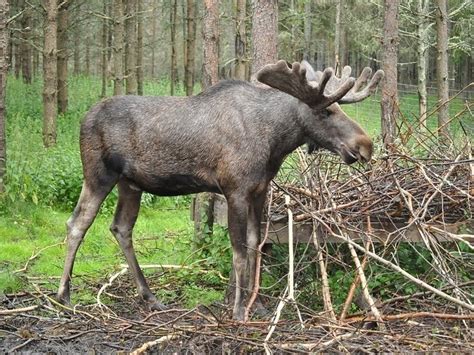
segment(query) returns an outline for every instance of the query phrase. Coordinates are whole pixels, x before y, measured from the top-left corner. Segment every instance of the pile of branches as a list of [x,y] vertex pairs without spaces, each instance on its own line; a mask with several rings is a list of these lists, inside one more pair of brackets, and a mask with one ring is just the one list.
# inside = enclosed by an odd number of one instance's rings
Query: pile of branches
[[[379,143],[373,162],[365,166],[347,167],[336,158],[323,152],[311,157],[299,150],[291,157],[278,178],[273,184],[267,209],[268,225],[286,223],[291,234],[295,223],[307,224],[313,227],[312,237],[316,251],[321,280],[325,311],[328,318],[337,323],[344,320],[358,290],[366,311],[382,326],[385,312],[380,309],[378,300],[371,295],[369,278],[364,274],[368,264],[379,265],[387,272],[396,273],[432,296],[439,297],[445,302],[456,307],[456,314],[473,315],[472,288],[463,288],[465,277],[474,271],[474,226],[472,219],[474,208],[474,162],[469,134],[461,132],[455,138],[443,137],[437,132],[430,132],[425,127],[415,135],[413,130],[400,128],[402,141],[385,148]],[[326,243],[329,238],[347,246],[356,274],[346,298],[342,312],[337,316],[334,309],[328,279],[328,260],[335,260]],[[424,275],[412,275],[401,267],[397,249],[400,243],[409,243],[417,252],[420,246],[429,253],[429,257],[421,256],[430,267],[430,272]],[[298,284],[298,276],[291,276],[289,289]],[[290,302],[295,302],[286,293],[280,297]],[[464,323],[467,330],[471,333],[470,323]],[[411,295],[398,295],[407,300]],[[404,316],[397,314],[391,309],[392,316]],[[289,239],[297,241],[298,234]]]

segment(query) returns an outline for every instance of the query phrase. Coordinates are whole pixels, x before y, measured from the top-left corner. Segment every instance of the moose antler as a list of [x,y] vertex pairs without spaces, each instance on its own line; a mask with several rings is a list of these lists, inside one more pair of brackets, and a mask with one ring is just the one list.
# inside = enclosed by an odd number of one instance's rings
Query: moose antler
[[[375,90],[378,84],[384,75],[383,70],[379,70],[375,73],[367,86],[361,90],[362,87],[366,84],[372,73],[371,68],[365,67],[353,86],[338,102],[340,104],[344,104],[360,102],[372,94]],[[328,94],[337,91],[339,87],[345,83],[350,76],[352,70],[350,66],[345,66],[342,71],[340,79],[336,75],[332,75],[326,86],[325,91]],[[316,80],[325,76],[324,72],[318,71],[315,74]]]
[[321,74],[318,83],[308,82],[306,75],[306,68],[296,61],[290,68],[284,60],[280,60],[275,64],[269,64],[262,68],[257,74],[257,79],[261,82],[295,97],[306,103],[311,107],[317,109],[321,109],[341,100],[355,84],[355,79],[348,77],[342,83],[338,82],[338,87],[333,90],[327,90],[327,84],[334,76],[332,68],[327,68]]

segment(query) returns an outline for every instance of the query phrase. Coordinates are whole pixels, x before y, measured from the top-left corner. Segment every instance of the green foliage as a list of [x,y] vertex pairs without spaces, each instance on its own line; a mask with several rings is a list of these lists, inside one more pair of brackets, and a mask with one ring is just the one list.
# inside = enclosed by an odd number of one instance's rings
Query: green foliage
[[[216,269],[223,275],[229,275],[231,270],[232,260],[232,253],[227,228],[216,224],[213,231],[212,235],[205,232],[201,238],[195,238],[194,243],[194,247],[197,251],[198,259],[204,259],[209,268]],[[204,225],[206,229],[208,227]]]
[[[99,100],[100,83],[96,78],[77,77],[70,77],[69,81],[70,99],[68,112],[64,115],[59,115],[57,123],[57,145],[49,149],[43,148],[42,140],[41,83],[38,79],[31,85],[27,85],[13,77],[9,77],[7,92],[7,105],[8,109],[7,124],[7,156],[6,199],[3,203],[15,203],[20,200],[48,206],[54,206],[71,211],[77,202],[81,190],[83,178],[79,149],[79,131],[80,123],[87,110]],[[158,198],[149,194],[143,194],[142,205],[169,208],[183,207],[189,203],[190,197],[164,198]],[[150,82],[145,85],[146,92],[155,95],[166,94],[170,83],[166,81]],[[118,193],[114,190],[102,205],[102,212],[112,213],[115,207]],[[177,91],[182,94],[182,89]]]

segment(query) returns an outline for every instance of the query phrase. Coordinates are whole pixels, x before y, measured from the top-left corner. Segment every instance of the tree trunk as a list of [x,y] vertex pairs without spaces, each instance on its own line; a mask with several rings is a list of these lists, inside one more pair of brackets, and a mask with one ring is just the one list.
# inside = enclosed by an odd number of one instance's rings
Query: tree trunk
[[14,38],[13,40],[13,44],[14,64],[14,74],[16,79],[19,79],[21,74],[21,55],[20,46],[18,38]]
[[[81,28],[80,23],[77,22],[74,29],[73,34],[74,38],[73,43],[73,72],[75,76],[80,75],[81,72],[80,61],[81,41],[80,43],[81,33]],[[80,10],[79,7],[75,10],[78,11]]]
[[195,40],[196,34],[195,11],[195,5],[194,0],[187,0],[187,25],[186,48],[186,64],[185,68],[186,76],[186,95],[189,96],[193,94],[194,83],[195,69]]
[[108,1],[107,10],[108,8],[107,16],[109,20],[107,24],[107,77],[107,86],[111,87],[113,80],[111,80],[113,71],[112,66],[113,45],[114,25],[114,10],[113,1],[106,0]]
[[68,20],[68,2],[63,2],[58,11],[58,20],[57,47],[58,51],[57,60],[57,71],[58,79],[57,83],[58,95],[58,113],[64,113],[67,111],[68,103],[68,87],[67,83],[68,71],[68,48],[67,44],[68,40],[67,34]]
[[[38,49],[33,47],[32,50],[33,51],[32,56],[32,73],[34,77],[37,77],[40,73],[40,54],[42,54],[42,52]],[[32,18],[33,23],[32,27],[36,29],[41,27],[40,26],[40,22],[37,15]],[[33,39],[31,40],[37,41],[39,37],[39,36],[35,29],[35,34]]]
[[252,76],[251,80],[256,81],[255,75],[264,65],[277,62],[278,56],[277,45],[278,33],[277,29],[278,17],[278,9],[277,0],[254,0],[252,6],[253,7],[252,22],[253,59],[251,72]]
[[125,23],[125,49],[126,67],[125,71],[126,75],[126,94],[137,94],[137,78],[136,74],[137,62],[137,45],[136,22],[136,0],[126,0],[125,13],[126,18]]
[[[202,89],[204,90],[218,82],[218,70],[219,62],[218,60],[219,20],[218,16],[219,12],[218,4],[220,3],[216,0],[204,0],[204,12],[202,32],[203,32],[203,61],[202,84]],[[211,193],[203,193],[196,195],[194,202],[194,217],[195,237],[199,239],[206,235],[212,235],[213,231],[215,194]]]
[[102,20],[101,44],[101,98],[106,97],[107,83],[107,70],[108,66],[107,57],[107,49],[108,23],[108,18],[107,20],[108,11],[107,0],[103,0],[103,11],[104,17]]
[[337,0],[336,7],[335,33],[334,46],[334,66],[336,69],[336,75],[339,75],[341,71],[340,64],[340,57],[341,35],[341,26],[342,4],[342,0]]
[[246,80],[247,76],[247,67],[246,52],[247,48],[246,19],[246,0],[236,0],[236,22],[235,45],[235,51],[236,63],[234,77],[240,80]]
[[170,15],[170,26],[171,52],[170,75],[170,95],[173,96],[175,92],[175,85],[177,82],[177,59],[176,36],[176,30],[177,8],[177,0],[171,0]]
[[304,13],[305,11],[304,20],[304,42],[303,59],[308,61],[312,59],[312,12],[311,5],[312,5],[311,1],[304,1]]
[[418,83],[419,111],[419,123],[421,127],[426,127],[427,101],[427,77],[426,79],[427,71],[428,55],[429,43],[428,30],[429,0],[417,0],[417,13],[418,17],[417,32],[418,41],[417,46],[417,61]]
[[9,5],[7,0],[0,0],[0,193],[4,193],[5,189],[6,163],[6,121],[5,102],[6,84],[8,68],[8,54],[9,34],[9,30],[7,26],[7,20],[9,16]]
[[122,0],[114,0],[114,26],[113,47],[114,69],[114,95],[123,95],[124,91],[123,64],[123,52],[124,20],[123,5]]
[[138,95],[143,95],[143,57],[144,53],[143,46],[143,0],[137,0],[137,12],[136,16],[137,20],[137,64],[136,62],[137,68],[137,91]]
[[218,82],[218,77],[219,59],[218,55],[219,29],[219,13],[218,6],[219,2],[216,0],[204,0],[204,6],[203,29],[202,27],[203,35],[203,64],[202,83],[203,89],[215,84]]
[[447,4],[447,0],[437,0],[436,5],[437,5],[436,14],[437,40],[437,55],[436,59],[437,77],[438,101],[439,108],[438,113],[438,125],[440,137],[445,139],[449,134],[449,107],[448,103],[449,99],[448,64],[448,25]]
[[152,79],[155,78],[156,73],[155,75],[156,56],[155,51],[157,39],[157,33],[158,11],[158,6],[155,1],[154,3],[153,1],[152,20],[152,29],[151,50],[151,75]]
[[382,41],[383,48],[382,59],[382,67],[385,73],[384,79],[382,83],[382,94],[381,103],[382,117],[381,124],[383,141],[387,148],[394,142],[396,135],[396,118],[398,114],[397,70],[399,37],[398,34],[399,15],[398,11],[399,7],[399,0],[385,0],[384,7],[384,33]]
[[90,65],[91,59],[90,55],[91,51],[90,52],[91,45],[90,40],[91,42],[89,35],[86,35],[84,41],[85,39],[85,64],[84,75],[86,76],[90,76]]
[[29,4],[26,4],[23,2],[24,11],[21,17],[20,25],[22,30],[21,37],[21,41],[19,45],[20,56],[22,76],[24,82],[31,85],[32,79],[32,72],[31,67],[32,59],[31,54],[32,54],[30,42],[31,41],[32,23],[32,16],[31,18],[32,11]]
[[57,105],[57,25],[58,5],[57,0],[43,0],[46,11],[46,18],[44,22],[44,52],[43,75],[44,84],[43,89],[43,106],[44,110],[43,125],[43,143],[46,148],[53,146],[56,142],[56,127]]

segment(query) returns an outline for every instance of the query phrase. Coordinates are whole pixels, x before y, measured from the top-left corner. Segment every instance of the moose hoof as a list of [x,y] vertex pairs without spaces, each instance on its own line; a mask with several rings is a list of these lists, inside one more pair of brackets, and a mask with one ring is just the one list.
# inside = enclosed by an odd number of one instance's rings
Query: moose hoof
[[240,307],[236,309],[234,309],[233,314],[233,320],[240,322],[244,322],[245,320],[245,309],[244,307]]
[[169,309],[170,308],[158,301],[153,301],[155,302],[148,303],[148,308],[149,306],[150,311],[164,311]]
[[168,307],[159,301],[158,300],[154,295],[146,297],[141,297],[144,302],[147,308],[151,311],[163,311],[169,309],[169,307]]
[[261,305],[257,305],[254,311],[254,315],[261,319],[269,318],[272,314],[267,308],[260,304]]
[[58,302],[59,303],[65,306],[70,307],[72,306],[69,295],[66,295],[61,293],[57,293],[55,298]]

